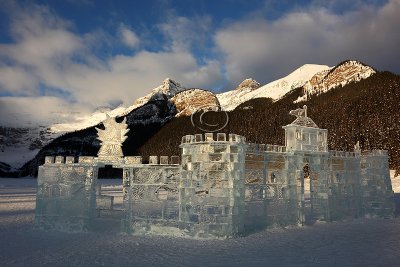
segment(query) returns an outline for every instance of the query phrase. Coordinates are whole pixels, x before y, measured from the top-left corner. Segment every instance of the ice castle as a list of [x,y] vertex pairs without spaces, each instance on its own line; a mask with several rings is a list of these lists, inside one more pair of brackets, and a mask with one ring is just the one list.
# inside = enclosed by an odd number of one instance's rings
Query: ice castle
[[[312,224],[317,221],[331,221],[351,217],[392,217],[394,213],[394,202],[389,171],[387,150],[361,151],[357,144],[353,152],[329,151],[327,147],[327,130],[319,128],[307,115],[307,106],[289,112],[297,118],[291,123],[283,127],[285,134],[285,146],[247,143],[245,137],[234,134],[208,133],[182,136],[181,156],[150,156],[148,164],[142,164],[142,157],[123,156],[121,147],[128,129],[125,121],[118,123],[111,117],[104,122],[105,130],[98,129],[98,137],[102,144],[97,157],[80,157],[77,163],[74,157],[48,156],[39,168],[35,223],[39,228],[72,231],[91,231],[103,223],[105,218],[117,220],[121,232],[136,234],[160,233],[165,234],[180,234],[193,237],[227,237],[240,235],[279,225],[299,225]],[[112,196],[103,195],[97,181],[99,169],[108,165],[123,171],[123,209],[115,209]]]

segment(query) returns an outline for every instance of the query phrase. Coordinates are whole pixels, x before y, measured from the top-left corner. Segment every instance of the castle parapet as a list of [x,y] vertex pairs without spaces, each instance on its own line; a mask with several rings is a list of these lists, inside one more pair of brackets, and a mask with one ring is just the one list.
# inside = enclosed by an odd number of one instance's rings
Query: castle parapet
[[362,152],[362,155],[365,156],[386,156],[388,155],[388,151],[386,150],[372,150],[370,151]]
[[329,153],[330,156],[332,157],[336,157],[353,158],[358,158],[360,157],[360,153],[358,152],[352,152],[342,151],[330,150]]
[[248,152],[273,152],[282,153],[286,152],[286,147],[284,146],[275,145],[263,144],[252,143],[248,143],[247,153]]
[[235,134],[229,134],[228,139],[225,133],[216,133],[218,134],[210,133],[205,133],[204,136],[201,134],[190,135],[186,135],[182,137],[181,144],[193,143],[208,142],[238,142],[238,143],[242,142],[246,142],[246,141],[245,137]]
[[[179,165],[180,161],[180,157],[178,156],[170,156],[172,157],[166,156],[150,156],[149,159],[148,164],[151,165]],[[143,163],[143,158],[140,156],[125,156],[124,159],[124,163],[127,165],[142,165]]]
[[75,162],[75,157],[73,156],[65,156],[67,157],[61,156],[47,156],[46,155],[44,164],[74,164]]

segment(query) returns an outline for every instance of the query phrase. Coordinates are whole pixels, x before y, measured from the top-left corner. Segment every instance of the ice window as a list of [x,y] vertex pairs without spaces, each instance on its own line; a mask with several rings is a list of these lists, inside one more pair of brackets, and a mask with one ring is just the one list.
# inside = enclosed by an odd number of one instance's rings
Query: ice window
[[324,136],[322,132],[318,133],[318,141],[324,141]]
[[296,131],[296,139],[301,140],[302,138],[302,133],[300,131]]
[[275,177],[276,179],[275,173],[271,173],[271,183],[274,183],[275,181]]

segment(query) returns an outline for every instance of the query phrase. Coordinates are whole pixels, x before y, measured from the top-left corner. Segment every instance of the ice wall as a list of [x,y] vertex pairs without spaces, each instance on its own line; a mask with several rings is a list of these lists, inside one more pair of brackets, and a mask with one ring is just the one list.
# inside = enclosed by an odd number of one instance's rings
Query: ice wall
[[97,168],[90,163],[85,163],[83,158],[83,162],[76,164],[73,157],[66,157],[58,156],[56,157],[46,157],[45,164],[39,167],[38,182],[38,187],[36,200],[35,221],[36,226],[43,229],[56,229],[66,231],[85,231],[89,229],[94,218],[96,206],[96,194],[95,187],[97,176]]
[[361,189],[363,198],[362,209],[363,213],[368,216],[386,217],[393,217],[395,209],[394,194],[392,187],[388,162],[388,156],[387,151],[381,150],[365,151],[361,157]]
[[167,226],[172,226],[177,227],[177,223],[179,219],[179,206],[178,185],[180,170],[179,165],[157,165],[153,158],[152,164],[143,164],[135,166],[125,166],[124,169],[123,187],[125,192],[124,199],[124,206],[126,213],[122,222],[124,232],[137,234],[142,233],[151,232],[153,228]]

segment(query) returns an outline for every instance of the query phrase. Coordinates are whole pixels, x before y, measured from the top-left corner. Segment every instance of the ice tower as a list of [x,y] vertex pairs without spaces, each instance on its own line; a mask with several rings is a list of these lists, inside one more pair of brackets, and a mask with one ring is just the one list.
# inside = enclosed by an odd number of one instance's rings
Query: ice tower
[[327,130],[318,128],[318,126],[314,123],[312,119],[307,116],[307,106],[303,106],[303,108],[290,111],[290,114],[296,116],[296,119],[290,124],[282,127],[285,131],[285,145],[288,151],[303,151],[324,152],[328,152],[327,145]]
[[204,137],[200,134],[184,136],[181,144],[182,154],[181,177],[179,186],[180,212],[180,221],[184,222],[192,231],[193,235],[202,236],[214,235],[215,236],[232,236],[244,232],[244,181],[242,178],[244,174],[244,154],[246,150],[245,138],[238,135],[230,134],[228,139],[224,133],[218,133],[215,140],[213,133],[206,133]]

